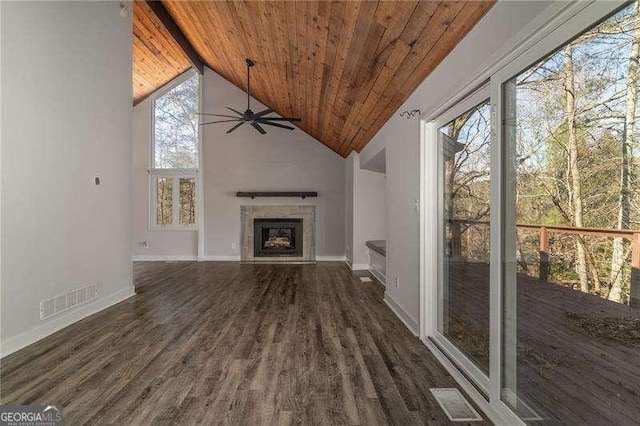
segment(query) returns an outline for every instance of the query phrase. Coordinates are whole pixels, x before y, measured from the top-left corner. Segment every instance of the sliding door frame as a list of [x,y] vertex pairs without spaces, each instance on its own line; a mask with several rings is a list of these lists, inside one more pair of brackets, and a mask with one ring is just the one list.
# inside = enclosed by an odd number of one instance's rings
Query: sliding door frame
[[[505,183],[514,178],[513,173],[505,168],[506,152],[504,132],[505,122],[503,90],[504,84],[519,73],[548,55],[629,2],[628,0],[615,0],[604,2],[555,2],[551,5],[515,37],[516,41],[499,52],[499,56],[452,96],[443,99],[421,116],[420,264],[420,338],[480,408],[497,424],[525,424],[503,400],[503,302],[505,281],[515,278],[506,276],[510,271],[505,266],[505,255],[512,253],[515,236],[508,225],[513,223],[515,204],[509,199],[505,199],[506,191]],[[439,197],[441,185],[440,166],[435,167],[434,160],[440,162],[437,138],[437,132],[444,119],[469,109],[470,99],[480,93],[486,94],[475,106],[487,98],[484,85],[487,81],[491,108],[492,126],[490,179],[491,183],[490,249],[490,364],[489,375],[484,382],[469,365],[478,369],[461,351],[457,352],[441,342],[438,332],[438,290],[439,270],[443,255],[440,245],[442,215]]]
[[[489,100],[490,95],[488,83],[469,95],[430,123],[436,131],[430,131],[426,136],[428,140],[427,144],[436,147],[434,154],[437,159],[437,167],[432,168],[431,173],[435,174],[431,178],[437,185],[433,194],[439,202],[433,204],[436,209],[435,214],[437,224],[435,235],[436,239],[435,244],[436,249],[434,255],[436,259],[435,290],[433,296],[439,307],[443,301],[443,296],[438,290],[444,287],[444,272],[443,268],[444,260],[444,230],[442,225],[444,221],[444,177],[442,145],[439,139],[439,129],[466,112]],[[465,355],[440,329],[444,320],[440,309],[432,309],[429,323],[428,336],[451,359],[460,366],[482,392],[489,394],[490,377]]]

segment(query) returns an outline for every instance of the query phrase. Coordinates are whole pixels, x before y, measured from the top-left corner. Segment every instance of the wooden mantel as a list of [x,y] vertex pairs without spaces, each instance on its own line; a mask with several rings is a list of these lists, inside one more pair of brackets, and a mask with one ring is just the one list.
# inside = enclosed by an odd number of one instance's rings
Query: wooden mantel
[[261,192],[244,192],[240,191],[236,193],[236,197],[245,197],[253,199],[257,197],[299,197],[303,199],[307,197],[317,197],[319,193],[310,191],[302,192],[281,191]]

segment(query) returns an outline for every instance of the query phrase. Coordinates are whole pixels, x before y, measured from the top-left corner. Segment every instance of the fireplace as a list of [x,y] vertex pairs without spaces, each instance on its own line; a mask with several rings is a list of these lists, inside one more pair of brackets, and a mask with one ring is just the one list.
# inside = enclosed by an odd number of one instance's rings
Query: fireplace
[[297,218],[286,218],[282,219],[272,218],[254,218],[254,257],[301,257],[303,254],[303,219]]
[[[241,223],[241,244],[240,248],[241,262],[283,262],[315,262],[315,229],[316,225],[314,205],[242,205],[240,209]],[[263,238],[263,229],[265,224],[272,224],[274,229]],[[271,238],[268,244],[263,244]],[[294,229],[293,232],[286,229]]]

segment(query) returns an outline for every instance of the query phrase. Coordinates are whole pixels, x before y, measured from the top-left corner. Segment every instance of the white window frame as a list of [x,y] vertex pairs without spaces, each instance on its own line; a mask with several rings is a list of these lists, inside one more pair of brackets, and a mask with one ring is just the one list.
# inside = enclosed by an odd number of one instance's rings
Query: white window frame
[[[614,0],[605,2],[592,1],[572,2],[556,1],[544,11],[507,46],[497,53],[490,63],[454,94],[433,103],[436,107],[424,112],[421,117],[420,248],[420,338],[483,411],[497,424],[525,424],[502,399],[503,385],[502,357],[503,339],[503,287],[505,280],[501,254],[511,242],[505,235],[505,225],[513,213],[503,201],[504,173],[511,173],[503,167],[504,150],[503,125],[503,85],[516,75],[542,59],[627,4],[629,0]],[[490,372],[487,383],[474,372],[475,365],[460,352],[452,351],[438,343],[438,269],[442,254],[438,250],[440,218],[439,203],[433,203],[434,199],[438,200],[439,186],[437,167],[433,167],[434,158],[439,161],[437,135],[441,122],[450,115],[456,117],[454,111],[464,112],[468,96],[472,97],[485,81],[489,81],[489,96],[492,112],[491,169],[491,206],[493,214],[490,219],[491,244],[490,289]]]
[[[198,204],[199,183],[197,169],[151,169],[149,173],[150,185],[150,230],[198,230]],[[195,222],[192,224],[179,224],[180,208],[180,198],[179,200],[180,190],[179,182],[182,178],[187,179],[193,178],[195,180],[196,190]],[[161,225],[157,223],[157,178],[169,178],[173,180],[172,193],[172,215],[173,223],[170,225]]]
[[[202,105],[202,78],[194,69],[190,69],[174,79],[158,90],[150,97],[151,104],[150,113],[150,150],[148,176],[149,174],[149,230],[156,231],[199,231],[201,220],[200,212],[202,195],[200,174],[202,151],[202,128],[198,133],[198,168],[175,168],[171,169],[155,168],[155,113],[156,101],[172,89],[194,76],[198,76],[198,91],[199,105]],[[196,188],[195,211],[195,224],[179,224],[179,216],[180,204],[179,199],[179,182],[181,178],[195,179]],[[173,224],[169,225],[162,225],[157,223],[157,178],[173,178],[172,209]]]
[[[436,257],[437,261],[434,278],[435,282],[433,298],[437,301],[439,307],[443,301],[443,295],[437,291],[443,286],[443,272],[442,267],[444,259],[444,249],[443,245],[444,237],[442,225],[444,221],[444,207],[443,202],[444,176],[442,166],[442,147],[438,140],[439,129],[454,120],[461,115],[483,103],[489,101],[490,97],[489,86],[485,85],[461,101],[429,124],[436,130],[431,132],[427,135],[429,139],[428,144],[433,147],[435,156],[438,160],[438,166],[432,169],[430,173],[436,173],[430,180],[438,185],[435,189],[438,202],[434,203],[437,225],[435,236]],[[429,336],[440,348],[445,354],[464,367],[465,371],[480,389],[488,395],[489,389],[489,376],[473,362],[448,338],[438,329],[442,321],[441,309],[432,309],[429,327]]]

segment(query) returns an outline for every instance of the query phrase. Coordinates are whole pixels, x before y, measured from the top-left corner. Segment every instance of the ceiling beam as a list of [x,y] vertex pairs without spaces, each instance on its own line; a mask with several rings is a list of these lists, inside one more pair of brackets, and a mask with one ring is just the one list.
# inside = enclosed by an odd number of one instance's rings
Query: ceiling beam
[[185,55],[193,66],[200,74],[204,74],[204,61],[193,47],[180,28],[160,0],[147,0],[145,1],[184,53]]

